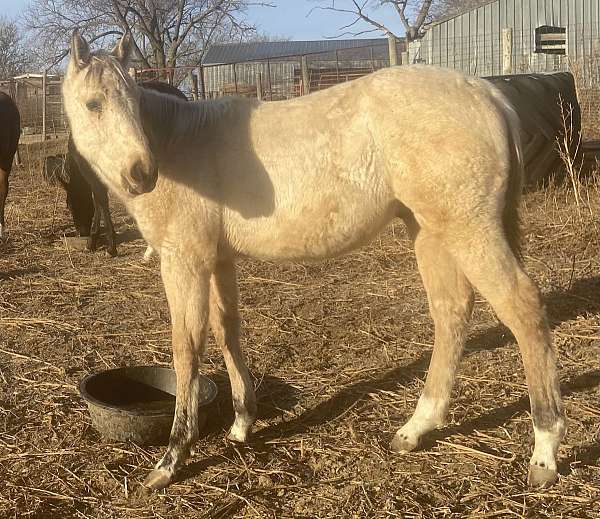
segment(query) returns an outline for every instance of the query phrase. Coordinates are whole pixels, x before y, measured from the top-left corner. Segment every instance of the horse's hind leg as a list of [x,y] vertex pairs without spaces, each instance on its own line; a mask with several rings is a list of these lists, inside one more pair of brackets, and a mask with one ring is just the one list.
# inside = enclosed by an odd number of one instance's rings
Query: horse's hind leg
[[528,385],[535,436],[535,445],[530,464],[528,482],[533,486],[552,484],[557,478],[556,454],[566,429],[554,354],[548,325],[539,290],[524,271],[509,246],[501,230],[489,231],[491,224],[484,232],[483,228],[461,233],[466,237],[453,252],[463,270],[471,282],[490,303],[498,316],[509,328],[517,340],[521,353]]
[[471,314],[473,299],[473,292],[470,284],[457,266],[455,261],[436,237],[424,230],[420,230],[415,241],[415,248],[419,269],[427,292],[430,311],[435,327],[435,342],[425,385],[414,413],[410,419],[396,434],[390,447],[397,452],[408,452],[417,447],[423,435],[444,423],[448,409],[451,392],[457,367],[460,360],[466,335],[466,330]]
[[4,168],[0,168],[0,240],[6,237],[5,210],[5,204],[8,192],[9,186],[9,177],[10,171]]
[[245,442],[256,417],[256,401],[253,385],[239,345],[240,323],[238,308],[238,294],[235,267],[233,263],[224,262],[218,263],[211,279],[210,306],[210,323],[216,340],[222,351],[230,379],[235,420],[228,435],[229,439],[240,442]]

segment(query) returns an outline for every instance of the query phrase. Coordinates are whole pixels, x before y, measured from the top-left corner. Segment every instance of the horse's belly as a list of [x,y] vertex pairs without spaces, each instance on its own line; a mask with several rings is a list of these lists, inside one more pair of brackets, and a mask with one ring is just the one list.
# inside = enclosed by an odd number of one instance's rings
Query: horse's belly
[[265,259],[279,259],[306,260],[337,256],[366,243],[394,216],[396,210],[395,203],[391,200],[382,200],[374,198],[357,197],[352,200],[339,200],[333,196],[321,198],[320,203],[312,205],[298,205],[291,208],[278,208],[272,215],[249,220],[236,217],[226,219],[226,232],[231,248],[240,254]]

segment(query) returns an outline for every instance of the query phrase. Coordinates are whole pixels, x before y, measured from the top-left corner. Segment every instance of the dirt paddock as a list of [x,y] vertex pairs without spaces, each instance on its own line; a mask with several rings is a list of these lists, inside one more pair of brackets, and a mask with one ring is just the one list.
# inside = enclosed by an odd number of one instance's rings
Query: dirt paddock
[[387,450],[394,432],[411,414],[421,389],[432,348],[433,330],[411,247],[399,222],[368,247],[340,259],[309,265],[241,261],[239,270],[245,350],[259,397],[259,417],[251,445],[241,447],[223,439],[233,416],[223,360],[210,338],[205,371],[219,383],[221,394],[187,469],[166,492],[147,494],[140,484],[163,449],[106,441],[95,432],[76,386],[86,374],[111,367],[148,363],[168,365],[171,360],[168,312],[156,263],[142,263],[144,246],[130,218],[113,202],[116,227],[122,241],[117,258],[69,249],[64,238],[72,229],[61,189],[42,183],[35,167],[15,170],[7,215],[11,236],[0,252],[0,518],[104,518],[353,517],[460,518],[465,517],[600,518],[600,181],[579,186],[579,206],[571,186],[554,187],[526,195],[523,210],[526,267],[543,289],[560,357],[560,369],[569,429],[560,452],[560,481],[554,488],[532,491],[524,485],[533,438],[523,371],[515,340],[478,297],[472,327],[446,427],[433,434],[421,451],[401,456]]

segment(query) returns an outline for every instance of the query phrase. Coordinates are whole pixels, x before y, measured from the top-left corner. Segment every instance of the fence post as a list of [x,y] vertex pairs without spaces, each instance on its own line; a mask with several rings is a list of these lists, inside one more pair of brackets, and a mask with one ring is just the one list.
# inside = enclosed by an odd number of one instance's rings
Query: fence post
[[262,76],[260,71],[256,69],[255,73],[255,77],[257,93],[257,99],[261,102],[263,97],[262,90]]
[[192,86],[192,96],[194,101],[198,101],[198,79],[197,75],[192,72],[194,71],[190,71],[189,75]]
[[232,68],[233,66],[233,75],[234,79],[235,93],[238,94],[238,84],[236,67],[236,63],[233,63]]
[[47,70],[44,70],[42,77],[42,140],[44,141],[46,140],[47,126],[47,120],[46,122],[47,114]]
[[307,58],[304,54],[301,58],[301,63],[302,85],[302,90],[301,95],[306,95],[310,93],[310,82],[308,66],[307,62]]
[[199,74],[198,75],[198,79],[200,83],[200,94],[202,99],[206,99],[206,92],[205,83],[204,72],[204,68],[201,64],[198,70]]
[[130,67],[128,70],[129,75],[135,80],[136,80],[136,74],[137,76],[136,68],[134,67]]
[[408,65],[410,64],[409,59],[409,52],[407,51],[401,53],[401,64],[404,65]]
[[[12,78],[11,83],[14,87],[14,102],[16,103],[18,107],[20,106],[19,101],[19,81],[16,81]],[[17,147],[16,154],[16,165],[20,167],[23,163],[22,162],[21,156],[18,145]]]
[[392,34],[388,34],[389,61],[390,67],[398,65],[398,60],[396,44],[396,37]]
[[513,69],[512,62],[513,40],[513,32],[512,28],[502,28],[502,73],[505,75],[512,74]]

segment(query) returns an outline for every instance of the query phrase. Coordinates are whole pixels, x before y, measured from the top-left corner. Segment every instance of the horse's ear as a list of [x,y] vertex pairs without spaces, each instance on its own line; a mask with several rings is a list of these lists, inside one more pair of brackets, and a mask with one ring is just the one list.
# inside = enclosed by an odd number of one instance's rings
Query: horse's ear
[[120,62],[123,67],[126,67],[130,57],[132,48],[132,39],[131,34],[128,30],[121,38],[110,53]]
[[72,36],[71,43],[71,48],[70,48],[72,59],[76,65],[80,68],[84,67],[89,63],[90,59],[90,49],[88,44],[84,38],[80,34],[78,29],[75,29]]

